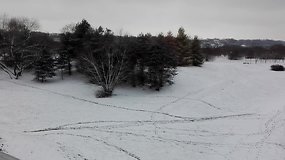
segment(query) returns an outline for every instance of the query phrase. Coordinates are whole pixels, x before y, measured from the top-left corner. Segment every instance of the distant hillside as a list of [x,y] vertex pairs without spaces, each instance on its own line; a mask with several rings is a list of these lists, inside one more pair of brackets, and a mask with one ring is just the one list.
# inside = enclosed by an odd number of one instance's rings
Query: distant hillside
[[204,48],[208,46],[214,48],[224,46],[237,46],[252,47],[256,46],[265,47],[271,47],[271,46],[280,44],[285,45],[285,41],[267,40],[258,40],[260,39],[252,40],[244,40],[226,39],[206,39],[202,40],[202,47]]

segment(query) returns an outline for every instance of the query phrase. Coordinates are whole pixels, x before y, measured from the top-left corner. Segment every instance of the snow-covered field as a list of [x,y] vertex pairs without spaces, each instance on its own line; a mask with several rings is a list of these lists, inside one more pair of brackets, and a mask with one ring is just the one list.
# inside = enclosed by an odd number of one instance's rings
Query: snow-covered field
[[26,73],[21,80],[10,80],[4,73],[0,73],[0,147],[6,152],[23,160],[173,160],[285,160],[285,72],[273,72],[269,70],[271,63],[245,64],[241,61],[228,61],[221,59],[216,61],[207,63],[201,68],[190,67],[181,68],[173,86],[167,87],[160,92],[156,92],[145,89],[125,87],[118,87],[115,91],[116,95],[111,98],[99,99],[95,98],[94,93],[99,88],[90,84],[80,75],[76,75],[63,81],[59,79],[43,84],[32,81],[32,75]]

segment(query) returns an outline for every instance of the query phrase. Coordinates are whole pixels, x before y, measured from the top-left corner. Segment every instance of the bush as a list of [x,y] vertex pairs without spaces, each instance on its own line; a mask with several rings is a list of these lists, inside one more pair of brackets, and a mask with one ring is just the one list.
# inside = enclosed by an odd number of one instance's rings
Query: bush
[[228,57],[229,60],[238,60],[242,59],[242,57],[240,53],[236,52],[233,52],[229,54]]
[[271,70],[276,71],[284,71],[285,70],[284,66],[280,65],[276,64],[278,65],[273,65],[271,66]]
[[104,98],[112,96],[112,92],[110,91],[105,91],[102,89],[103,90],[98,90],[96,93],[96,98]]

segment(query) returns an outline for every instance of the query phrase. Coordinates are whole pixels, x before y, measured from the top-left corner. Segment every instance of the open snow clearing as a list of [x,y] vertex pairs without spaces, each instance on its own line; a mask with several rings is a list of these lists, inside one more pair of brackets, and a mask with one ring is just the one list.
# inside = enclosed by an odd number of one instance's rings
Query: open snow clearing
[[82,75],[75,75],[65,80],[55,79],[43,84],[32,81],[33,75],[26,72],[21,80],[11,80],[4,73],[0,73],[0,149],[22,160],[139,160],[272,160],[285,160],[285,72],[276,72],[270,71],[270,63],[245,64],[241,61],[231,61],[220,59],[213,62],[208,62],[202,67],[184,67],[178,69],[179,73],[175,80],[175,85],[166,87],[159,92],[146,89],[121,86],[115,89],[115,95],[110,98],[97,99],[94,94],[98,87],[89,83]]

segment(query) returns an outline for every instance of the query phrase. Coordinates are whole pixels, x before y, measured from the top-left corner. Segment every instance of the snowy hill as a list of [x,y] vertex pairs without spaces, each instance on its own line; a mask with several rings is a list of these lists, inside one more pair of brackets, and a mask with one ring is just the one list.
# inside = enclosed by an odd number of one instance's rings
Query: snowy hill
[[235,46],[252,47],[257,47],[255,46],[262,47],[270,47],[276,45],[285,45],[285,41],[271,40],[258,40],[260,39],[252,40],[245,40],[227,39],[206,39],[202,40],[202,47],[210,47],[208,46],[215,48],[225,46]]
[[111,98],[98,99],[93,95],[98,88],[86,82],[85,78],[80,75],[76,75],[63,81],[59,78],[44,84],[31,81],[33,77],[27,72],[21,80],[10,80],[4,73],[0,73],[0,138],[0,145],[4,151],[23,160],[142,160],[256,160],[285,160],[285,140],[284,136],[285,130],[285,87],[284,83],[285,77],[285,72],[273,72],[269,70],[271,63],[261,63],[244,65],[242,61],[228,61],[221,58],[213,62],[207,62],[202,68],[190,67],[179,68],[179,74],[176,78],[174,85],[165,88],[160,92],[154,92],[146,89],[132,88],[121,86],[115,90],[115,95]]

